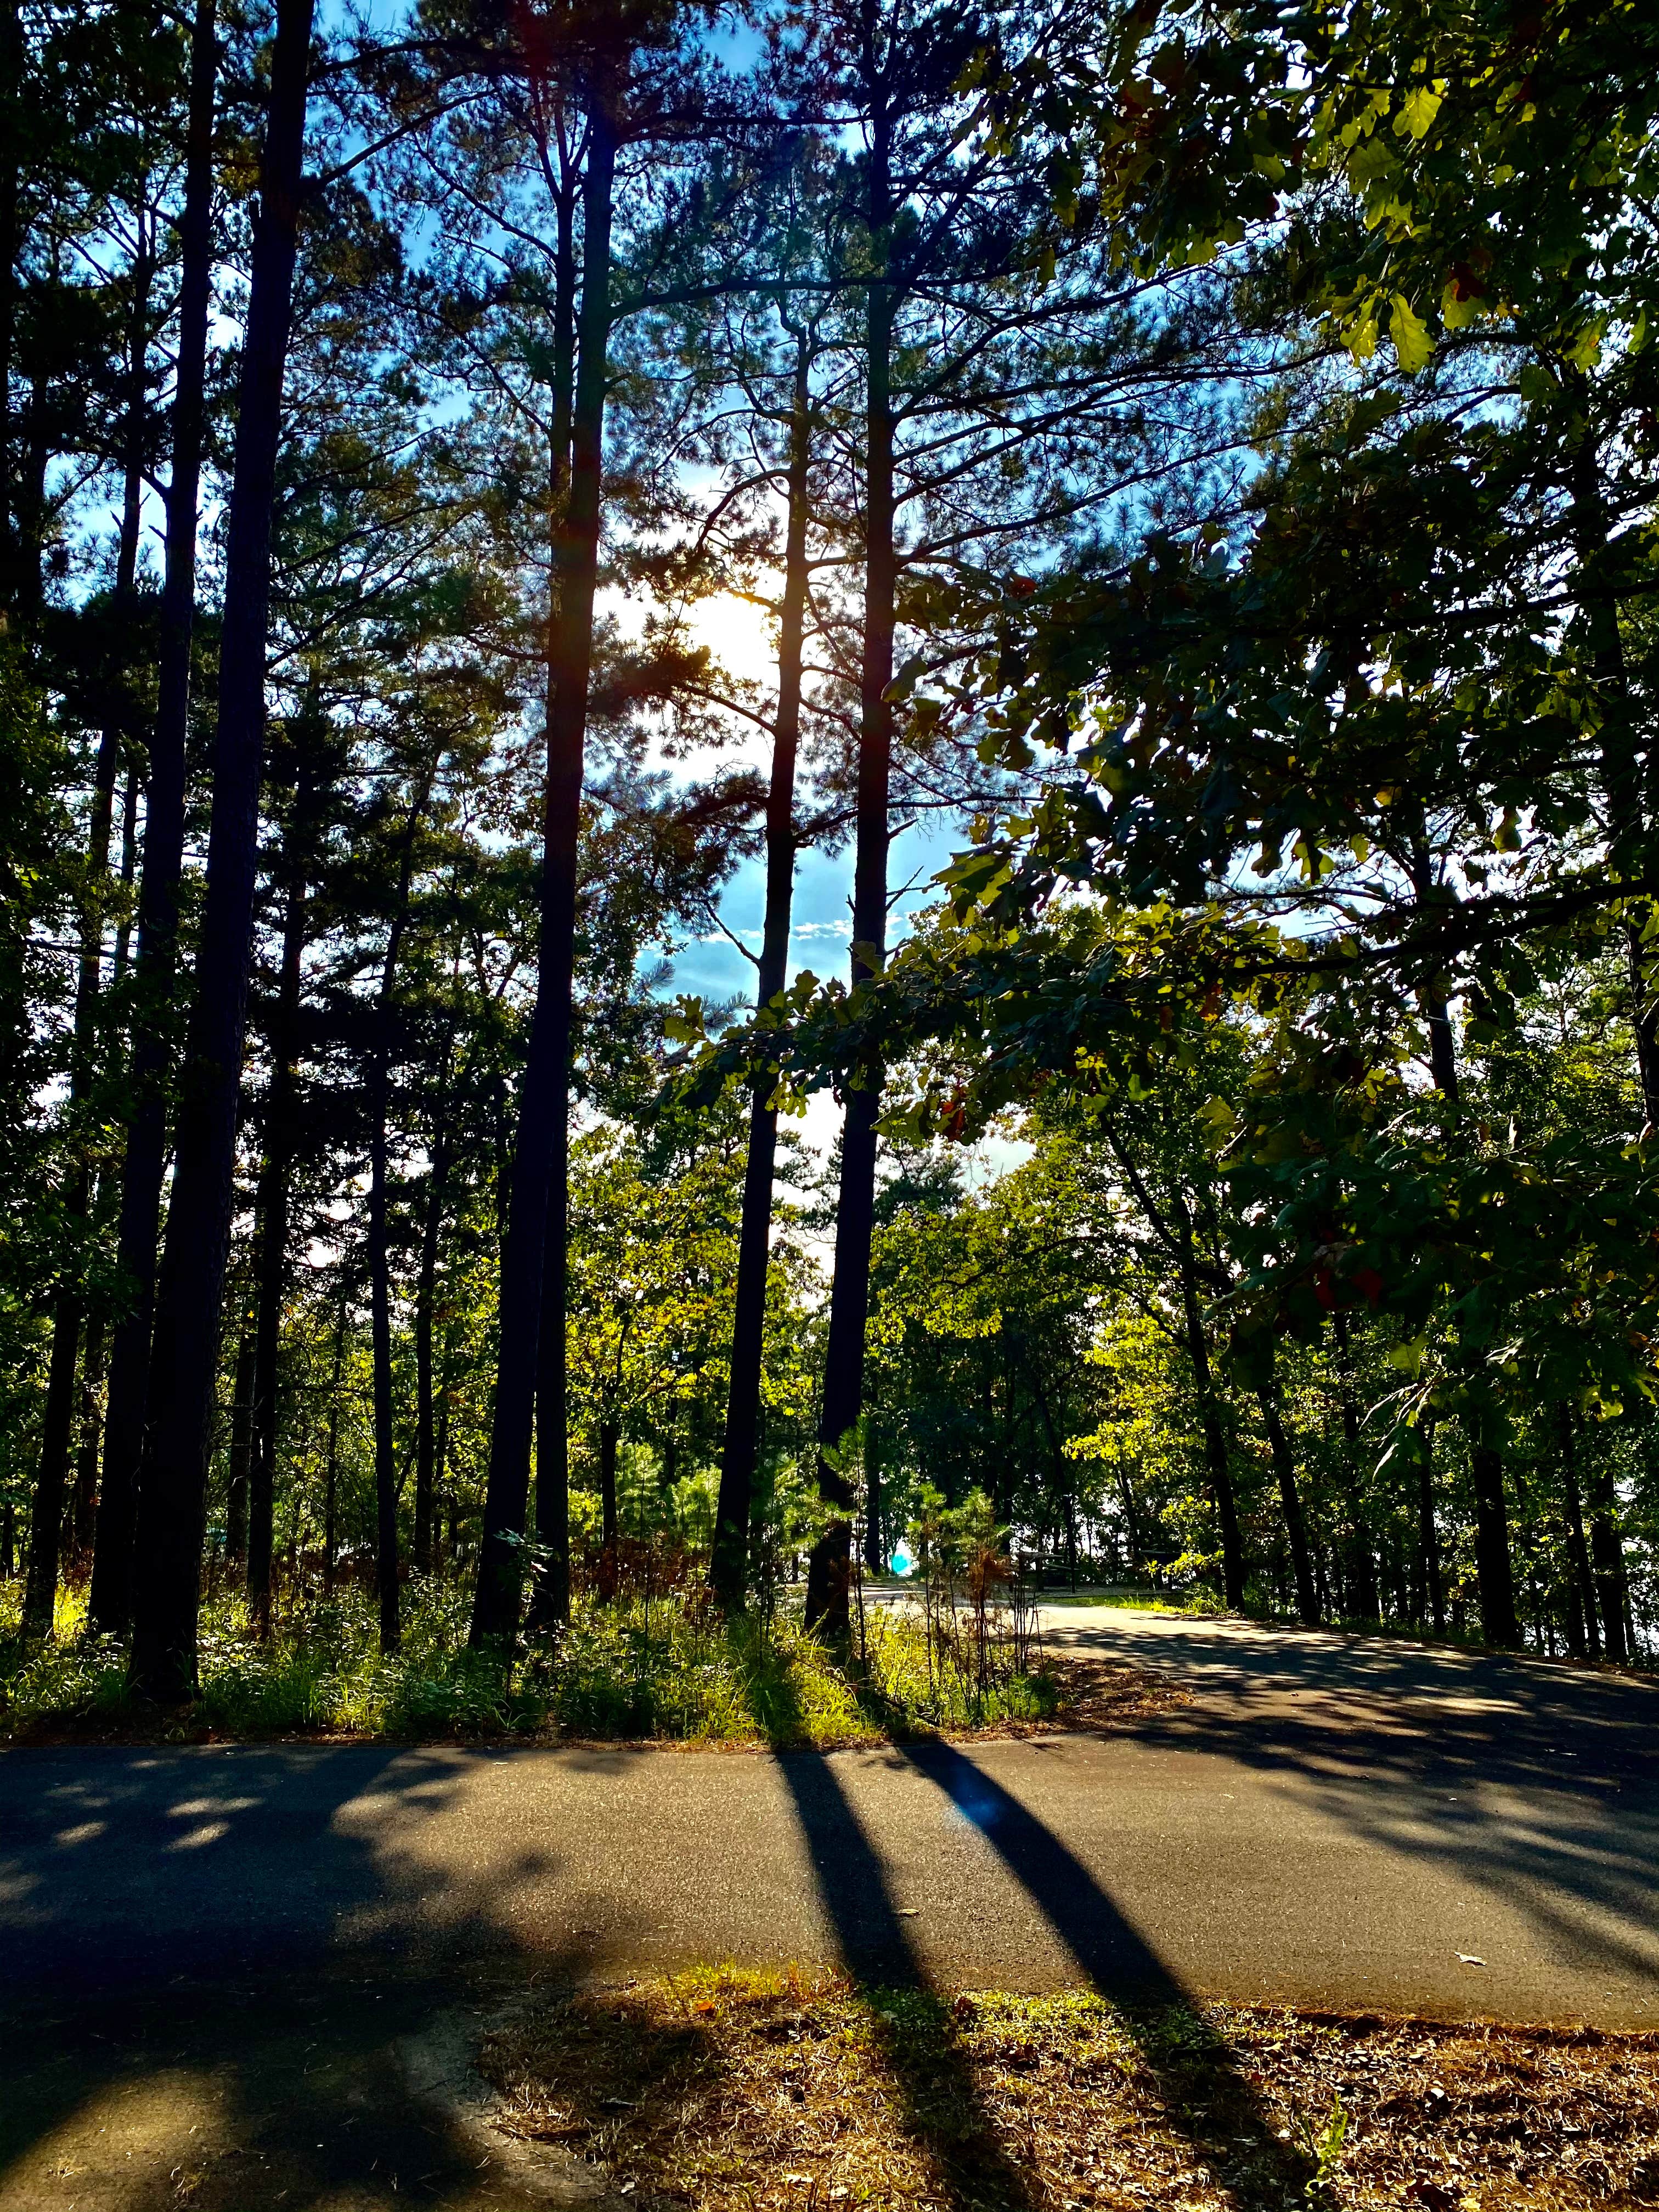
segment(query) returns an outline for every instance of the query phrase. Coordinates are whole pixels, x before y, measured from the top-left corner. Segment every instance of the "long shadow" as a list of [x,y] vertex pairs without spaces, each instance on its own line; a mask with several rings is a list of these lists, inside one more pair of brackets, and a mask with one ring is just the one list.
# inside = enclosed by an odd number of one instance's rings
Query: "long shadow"
[[[471,2206],[477,2201],[479,2144],[449,2098],[428,2094],[410,2077],[403,2047],[453,2046],[457,1997],[489,1997],[513,1976],[514,1936],[475,1893],[452,1895],[408,1848],[460,1787],[465,1761],[453,1752],[338,1747],[313,1749],[6,1751],[0,1759],[0,2206],[55,2202],[66,2173],[95,2202],[106,2192],[135,2212],[189,2202],[204,2212],[404,2202]],[[538,1948],[538,1968],[556,1977],[580,1965]]]
[[[1233,2153],[1226,2178],[1237,2203],[1279,2203],[1307,2187],[1315,2169],[1301,2149],[1282,2140],[1223,2041],[1206,2029],[1179,1979],[1121,1913],[1084,1865],[1024,1807],[947,1744],[908,1747],[902,1755],[975,1824],[1053,1926],[1097,1991],[1114,2001],[1116,2016],[1133,2042],[1171,2124],[1189,2136],[1195,2155],[1211,2159],[1215,2147],[1191,2124],[1195,2116],[1228,2132]],[[823,1756],[799,1755],[781,1762],[821,1893],[849,1972],[864,1983],[927,1990],[926,1972],[891,1899],[881,1867],[829,1760]],[[939,2106],[924,2082],[907,2080],[903,2039],[895,2037],[887,2054],[906,2095],[907,2109],[963,2204],[984,2201],[986,2168],[980,2154],[964,2175],[951,2142],[939,2142],[928,2128]],[[963,2056],[954,2054],[948,2088],[971,2114],[975,2136],[991,2127]],[[1000,2151],[994,2176],[1010,2206],[1030,2203],[1030,2181]]]
[[[1179,2126],[1196,2100],[1212,2108],[1234,2138],[1233,2191],[1245,2203],[1263,2190],[1275,2200],[1307,2188],[1314,2166],[1302,2149],[1283,2141],[1221,2037],[1203,2032],[1194,1999],[1167,1964],[1126,1918],[1085,1864],[1016,1797],[948,1743],[936,1741],[905,1748],[906,1759],[948,1797],[985,1838],[1048,1922],[1098,1993],[1115,2000],[1120,2018],[1158,2086],[1167,2115]],[[1171,2033],[1172,2014],[1184,2014],[1197,2033],[1182,2025]],[[1207,2155],[1207,2144],[1194,2134],[1194,2148]]]
[[[824,1755],[797,1753],[779,1760],[806,1844],[819,1894],[834,1925],[844,1966],[872,2001],[882,2055],[894,2078],[908,2126],[926,2148],[951,2206],[995,2206],[998,2212],[1028,2212],[1034,2202],[1028,2178],[998,2142],[994,2127],[953,2030],[947,2008],[930,1986],[916,1952],[891,1899],[880,1864]],[[884,2018],[880,1996],[890,1990],[908,1999],[896,2019]]]

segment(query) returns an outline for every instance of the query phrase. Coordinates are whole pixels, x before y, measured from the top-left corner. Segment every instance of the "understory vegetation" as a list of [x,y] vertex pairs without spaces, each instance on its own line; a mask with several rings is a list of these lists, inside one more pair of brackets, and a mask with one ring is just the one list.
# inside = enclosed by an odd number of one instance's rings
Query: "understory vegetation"
[[1154,2203],[1246,2212],[1412,2205],[1433,2212],[1550,2212],[1649,2201],[1659,2168],[1659,2041],[1650,2036],[1467,2026],[1179,2002],[1119,2006],[1093,1994],[940,1996],[923,1989],[713,1968],[530,2006],[485,2043],[481,2066],[501,2100],[500,2125],[583,2155],[642,2205],[696,2204],[704,2212],[795,2212],[837,2203],[1007,2212]]
[[[453,1583],[428,1577],[409,1585],[404,1635],[395,1656],[380,1652],[373,1595],[350,1589],[280,1616],[264,1636],[238,1590],[212,1599],[204,1612],[200,1692],[170,1733],[245,1737],[315,1733],[392,1738],[650,1739],[787,1749],[872,1742],[938,1730],[958,1732],[1052,1720],[1061,1707],[1060,1683],[1029,1623],[1017,1640],[985,1619],[945,1606],[871,1602],[854,1645],[837,1658],[803,1628],[799,1595],[766,1615],[726,1622],[697,1589],[677,1580],[652,1593],[647,1577],[635,1575],[633,1587],[580,1592],[564,1632],[515,1662],[466,1645],[465,1600]],[[22,1636],[15,1593],[0,1592],[0,1734],[23,1740],[60,1732],[91,1737],[155,1731],[156,1712],[132,1691],[119,1641],[85,1631],[83,1593],[62,1596],[54,1638],[45,1644]]]

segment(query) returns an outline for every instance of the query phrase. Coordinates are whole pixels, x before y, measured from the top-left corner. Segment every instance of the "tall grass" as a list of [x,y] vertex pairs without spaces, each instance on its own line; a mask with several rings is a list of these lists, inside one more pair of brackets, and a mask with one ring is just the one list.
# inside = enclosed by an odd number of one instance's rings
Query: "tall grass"
[[822,1747],[921,1731],[1039,1717],[1054,1709],[1055,1690],[1040,1671],[979,1687],[940,1667],[921,1621],[884,1614],[872,1621],[860,1663],[841,1665],[787,1607],[770,1620],[722,1622],[709,1611],[696,1583],[650,1597],[623,1591],[607,1603],[592,1591],[579,1598],[573,1624],[555,1646],[532,1648],[512,1662],[466,1648],[466,1594],[452,1583],[416,1577],[407,1591],[404,1644],[393,1657],[379,1655],[374,1599],[355,1589],[296,1610],[262,1644],[240,1597],[215,1597],[204,1607],[199,1697],[185,1712],[161,1717],[135,1701],[127,1689],[125,1651],[116,1640],[86,1633],[82,1598],[65,1593],[51,1640],[30,1645],[20,1635],[21,1586],[0,1584],[0,1730],[16,1740],[58,1733],[241,1737],[329,1733],[398,1740],[482,1737],[644,1739]]

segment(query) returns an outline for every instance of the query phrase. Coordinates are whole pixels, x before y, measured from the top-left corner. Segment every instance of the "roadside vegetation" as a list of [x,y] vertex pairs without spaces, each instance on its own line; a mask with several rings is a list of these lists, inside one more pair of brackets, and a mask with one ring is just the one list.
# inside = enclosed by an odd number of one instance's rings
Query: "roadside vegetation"
[[[453,1582],[427,1576],[406,1585],[404,1634],[395,1655],[381,1653],[374,1595],[350,1587],[279,1613],[265,1632],[237,1589],[216,1595],[204,1611],[200,1692],[190,1707],[163,1714],[133,1692],[118,1640],[87,1627],[84,1590],[61,1593],[54,1637],[43,1642],[24,1636],[16,1595],[0,1588],[0,1726],[15,1739],[57,1733],[246,1737],[304,1733],[374,1736],[657,1739],[690,1743],[814,1747],[1052,1722],[1065,1713],[1061,1674],[1044,1652],[1033,1608],[995,1544],[983,1544],[968,1562],[936,1523],[919,1540],[928,1563],[897,1601],[858,1587],[850,1641],[837,1650],[805,1631],[799,1591],[779,1591],[766,1608],[727,1620],[711,1604],[704,1564],[665,1544],[635,1543],[597,1556],[579,1582],[568,1627],[516,1653],[468,1647],[465,1598]],[[1091,1717],[1110,1705],[1094,1669],[1078,1685]],[[1117,1702],[1144,1686],[1136,1669],[1120,1668],[1106,1687]]]
[[703,2212],[835,2205],[979,2207],[988,2212],[1149,2203],[1252,2212],[1310,2207],[1408,2205],[1435,2212],[1585,2207],[1650,2201],[1659,2169],[1659,2039],[1181,2003],[1127,2009],[1091,1994],[957,1996],[720,1968],[539,2003],[487,2040],[480,2063],[503,2103],[498,2124],[528,2138],[559,2143],[595,2163],[641,2204],[695,2204]]

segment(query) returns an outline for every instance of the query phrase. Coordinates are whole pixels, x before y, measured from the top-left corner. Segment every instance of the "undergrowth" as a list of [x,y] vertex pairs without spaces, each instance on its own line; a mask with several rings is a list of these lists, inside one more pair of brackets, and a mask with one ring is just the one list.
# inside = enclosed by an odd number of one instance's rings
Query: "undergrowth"
[[[823,1747],[926,1731],[1039,1720],[1057,1709],[1055,1680],[1041,1667],[981,1685],[928,1656],[927,1636],[920,1620],[884,1613],[871,1623],[860,1658],[842,1664],[786,1610],[772,1620],[722,1623],[684,1593],[579,1599],[574,1622],[555,1646],[532,1648],[512,1662],[466,1648],[466,1594],[454,1584],[417,1577],[407,1589],[402,1649],[390,1658],[379,1655],[374,1597],[354,1589],[280,1619],[271,1638],[260,1642],[240,1596],[211,1598],[203,1610],[199,1694],[192,1707],[159,1723],[166,1735],[253,1736],[314,1732],[404,1739],[450,1736],[586,1737]],[[61,1733],[156,1734],[158,1717],[128,1691],[125,1650],[116,1639],[87,1633],[83,1593],[61,1595],[52,1638],[31,1646],[20,1635],[21,1584],[0,1584],[0,1731],[15,1740]]]

